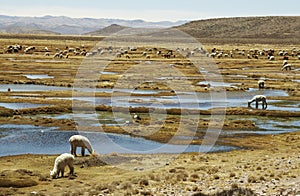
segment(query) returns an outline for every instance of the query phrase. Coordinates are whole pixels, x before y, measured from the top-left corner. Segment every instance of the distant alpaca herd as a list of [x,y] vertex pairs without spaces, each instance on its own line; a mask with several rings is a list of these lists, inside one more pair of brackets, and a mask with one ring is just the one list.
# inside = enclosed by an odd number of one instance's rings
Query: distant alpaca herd
[[66,166],[68,166],[70,171],[70,175],[74,175],[74,166],[73,166],[76,155],[76,149],[77,147],[81,147],[81,155],[84,156],[86,147],[90,153],[90,154],[94,154],[95,152],[92,147],[90,142],[87,137],[85,137],[81,135],[72,135],[69,140],[71,147],[71,154],[67,153],[64,153],[58,156],[55,160],[53,170],[50,171],[50,176],[53,178],[58,178],[60,173],[62,178],[63,176],[64,178],[64,171]]

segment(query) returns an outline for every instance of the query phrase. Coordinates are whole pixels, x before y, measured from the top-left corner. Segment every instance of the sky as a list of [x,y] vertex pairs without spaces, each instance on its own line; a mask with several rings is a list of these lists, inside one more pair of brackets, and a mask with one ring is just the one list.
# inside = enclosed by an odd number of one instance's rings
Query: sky
[[247,16],[272,16],[276,15],[285,16],[300,16],[300,0],[253,0],[249,1],[237,0],[156,0],[105,0],[107,1],[101,0],[0,0],[0,15],[21,16],[43,16],[47,15],[58,16],[66,16],[78,18],[101,18],[124,19],[128,19],[132,20],[136,19],[140,19],[148,21],[167,21],[190,20],[194,20],[212,18],[228,17]]

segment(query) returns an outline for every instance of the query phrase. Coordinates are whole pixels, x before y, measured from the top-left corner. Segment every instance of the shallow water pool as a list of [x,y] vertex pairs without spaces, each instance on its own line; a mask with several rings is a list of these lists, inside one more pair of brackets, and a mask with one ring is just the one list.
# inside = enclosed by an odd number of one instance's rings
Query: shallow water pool
[[[0,156],[23,154],[58,154],[66,152],[69,152],[70,146],[68,139],[73,135],[79,132],[65,131],[60,131],[55,127],[47,127],[27,125],[16,125],[6,124],[4,125],[0,125]],[[198,152],[204,152],[209,150],[209,152],[226,151],[237,149],[236,147],[224,146],[214,146],[211,148],[207,146],[193,145],[180,145],[164,144],[148,140],[138,137],[132,137],[124,135],[89,132],[79,133],[89,138],[96,152],[102,154],[106,154],[115,152],[118,153],[132,153],[134,154],[139,153],[143,154],[164,153]]]
[[34,108],[45,106],[50,106],[47,104],[41,104],[25,103],[5,103],[1,102],[3,103],[0,102],[0,107],[4,107],[10,109],[16,110],[19,109]]
[[25,74],[24,76],[29,79],[49,79],[54,78],[54,76],[50,76],[47,74]]

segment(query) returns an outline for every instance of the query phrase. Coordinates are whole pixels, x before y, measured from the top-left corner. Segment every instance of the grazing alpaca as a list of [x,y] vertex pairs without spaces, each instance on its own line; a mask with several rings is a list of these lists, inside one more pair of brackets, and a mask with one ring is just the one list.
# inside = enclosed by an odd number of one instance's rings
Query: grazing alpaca
[[52,57],[55,58],[59,58],[61,56],[59,55],[61,54],[57,53]]
[[259,88],[264,88],[264,83],[265,81],[261,79],[258,81],[258,84]]
[[62,154],[55,159],[54,167],[52,171],[50,171],[50,175],[52,178],[56,178],[60,176],[59,175],[61,172],[61,177],[65,176],[64,175],[64,170],[67,164],[70,170],[70,175],[73,175],[74,173],[74,169],[73,165],[74,159],[75,159],[73,155],[67,153],[63,153],[65,154]]
[[275,59],[275,57],[273,56],[268,56],[268,58],[270,61],[274,61]]
[[286,70],[291,70],[292,69],[291,66],[293,65],[289,64],[284,64],[282,67],[281,71],[282,69],[282,71],[284,70],[288,71]]
[[132,116],[135,121],[140,121],[141,119],[142,118],[138,115],[134,113],[133,116]]
[[72,154],[76,156],[77,156],[76,153],[76,149],[77,147],[81,147],[81,155],[84,156],[85,154],[85,148],[87,148],[90,154],[94,154],[94,150],[92,148],[90,141],[85,137],[81,135],[75,135],[71,136],[69,140],[71,147],[71,154]]
[[262,95],[258,95],[254,96],[251,100],[248,101],[248,107],[251,107],[251,103],[256,102],[256,110],[258,107],[258,102],[262,102],[262,109],[266,109],[267,107],[266,96]]

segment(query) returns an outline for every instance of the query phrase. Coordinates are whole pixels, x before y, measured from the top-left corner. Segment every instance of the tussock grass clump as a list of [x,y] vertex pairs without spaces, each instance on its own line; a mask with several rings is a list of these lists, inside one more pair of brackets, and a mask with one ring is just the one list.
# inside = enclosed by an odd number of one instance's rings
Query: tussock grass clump
[[12,117],[13,115],[13,110],[2,107],[0,107],[0,117]]
[[35,181],[29,178],[19,179],[8,179],[2,178],[4,179],[0,179],[0,187],[10,187],[19,188],[30,187],[38,185],[39,184]]
[[248,182],[251,183],[256,183],[258,181],[256,177],[251,175],[248,177]]
[[122,189],[127,190],[130,189],[128,190],[132,189],[132,184],[128,182],[125,182],[121,184],[120,187]]
[[176,178],[178,182],[179,181],[187,181],[187,178],[190,176],[188,174],[184,172],[185,173],[181,173],[177,174]]
[[216,174],[212,177],[216,180],[220,179],[220,176]]
[[233,183],[231,186],[231,189],[238,189],[238,184],[237,183]]
[[231,172],[229,176],[231,177],[235,177],[237,175],[233,172]]
[[216,167],[211,167],[213,168],[209,168],[207,171],[208,174],[214,174],[218,172],[220,170]]
[[190,177],[194,179],[199,179],[200,178],[198,174],[192,174]]
[[142,186],[148,186],[149,184],[149,180],[147,179],[143,179],[139,181],[139,184]]

